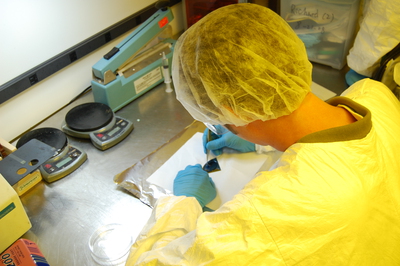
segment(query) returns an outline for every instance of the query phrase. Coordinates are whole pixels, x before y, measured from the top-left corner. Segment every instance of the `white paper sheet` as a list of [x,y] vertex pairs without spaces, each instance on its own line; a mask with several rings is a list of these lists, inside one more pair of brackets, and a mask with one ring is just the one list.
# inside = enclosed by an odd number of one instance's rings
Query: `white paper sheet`
[[[259,154],[255,153],[237,153],[223,154],[217,157],[222,171],[210,173],[210,176],[213,180],[216,186],[217,192],[217,197],[210,203],[207,206],[212,209],[216,209],[226,202],[232,199],[234,195],[238,193],[255,175],[262,166],[268,169],[278,158],[274,152],[270,152],[265,154]],[[151,176],[147,180],[147,181],[160,186],[171,191],[173,190],[173,181],[178,171],[182,170],[189,165],[194,165],[198,163],[202,165],[206,164],[206,156],[203,150],[202,139],[202,133],[196,133],[193,137],[186,142],[176,153]]]

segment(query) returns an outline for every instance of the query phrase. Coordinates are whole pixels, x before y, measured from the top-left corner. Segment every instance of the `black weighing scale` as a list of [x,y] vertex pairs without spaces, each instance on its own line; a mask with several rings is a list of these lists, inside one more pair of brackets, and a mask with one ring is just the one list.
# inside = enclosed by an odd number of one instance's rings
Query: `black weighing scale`
[[19,148],[32,139],[36,139],[54,148],[56,153],[39,167],[43,179],[49,182],[55,181],[69,174],[78,168],[82,163],[86,161],[87,157],[86,153],[70,145],[66,136],[61,130],[54,128],[40,128],[31,131],[23,135],[17,142],[16,147]]
[[96,102],[92,102],[79,105],[70,110],[66,115],[64,124],[62,126],[62,130],[67,134],[74,137],[81,138],[90,139],[95,147],[101,150],[105,150],[115,145],[128,136],[133,129],[133,123],[125,119],[115,115],[111,108],[105,104]]

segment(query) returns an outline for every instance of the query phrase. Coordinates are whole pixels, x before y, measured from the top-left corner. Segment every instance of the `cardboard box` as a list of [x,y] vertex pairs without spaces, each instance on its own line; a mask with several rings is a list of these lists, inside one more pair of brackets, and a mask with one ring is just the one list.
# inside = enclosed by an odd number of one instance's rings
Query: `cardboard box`
[[19,239],[9,248],[0,255],[0,265],[9,266],[9,265],[20,266],[49,266],[47,261],[36,244],[36,243],[26,239]]
[[4,157],[13,152],[16,150],[16,147],[12,145],[0,137],[0,148],[1,154],[0,159],[1,161],[3,156]]
[[6,249],[31,228],[31,224],[29,219],[19,198],[16,192],[0,173],[0,234],[1,238],[0,245],[0,253]]

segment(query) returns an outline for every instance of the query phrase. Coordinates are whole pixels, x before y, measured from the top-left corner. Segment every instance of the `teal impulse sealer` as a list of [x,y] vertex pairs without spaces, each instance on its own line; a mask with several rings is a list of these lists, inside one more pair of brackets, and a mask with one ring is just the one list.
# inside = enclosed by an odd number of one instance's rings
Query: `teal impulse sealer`
[[173,48],[176,41],[166,37],[171,35],[167,30],[171,31],[169,24],[174,18],[172,12],[169,7],[163,7],[144,22],[119,44],[108,53],[92,67],[93,79],[91,83],[95,102],[99,102],[107,105],[114,111],[116,111],[162,82],[164,78],[162,74],[162,64],[163,52],[168,59],[170,70],[172,60]]

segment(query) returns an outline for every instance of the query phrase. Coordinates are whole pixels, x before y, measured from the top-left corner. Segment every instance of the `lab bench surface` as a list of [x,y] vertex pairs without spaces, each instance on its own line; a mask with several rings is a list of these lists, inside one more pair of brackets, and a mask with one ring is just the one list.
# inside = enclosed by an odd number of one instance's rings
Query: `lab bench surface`
[[[193,122],[193,119],[176,99],[175,92],[165,93],[165,85],[161,84],[118,111],[115,114],[134,123],[134,130],[121,142],[115,146],[104,151],[98,150],[88,139],[80,139],[68,136],[69,144],[86,152],[88,159],[76,170],[62,179],[49,183],[42,181],[30,190],[20,197],[32,224],[32,228],[22,237],[35,241],[51,266],[91,265],[97,265],[91,257],[88,243],[91,234],[103,225],[114,223],[126,225],[133,236],[137,236],[151,214],[151,208],[141,202],[131,194],[120,188],[113,181],[114,176],[135,164],[172,138]],[[345,71],[338,71],[326,66],[315,65],[312,80],[339,95],[346,87],[344,80]],[[93,102],[93,95],[88,93],[41,123],[37,128],[52,127],[60,129],[68,111],[77,105],[88,102]]]

